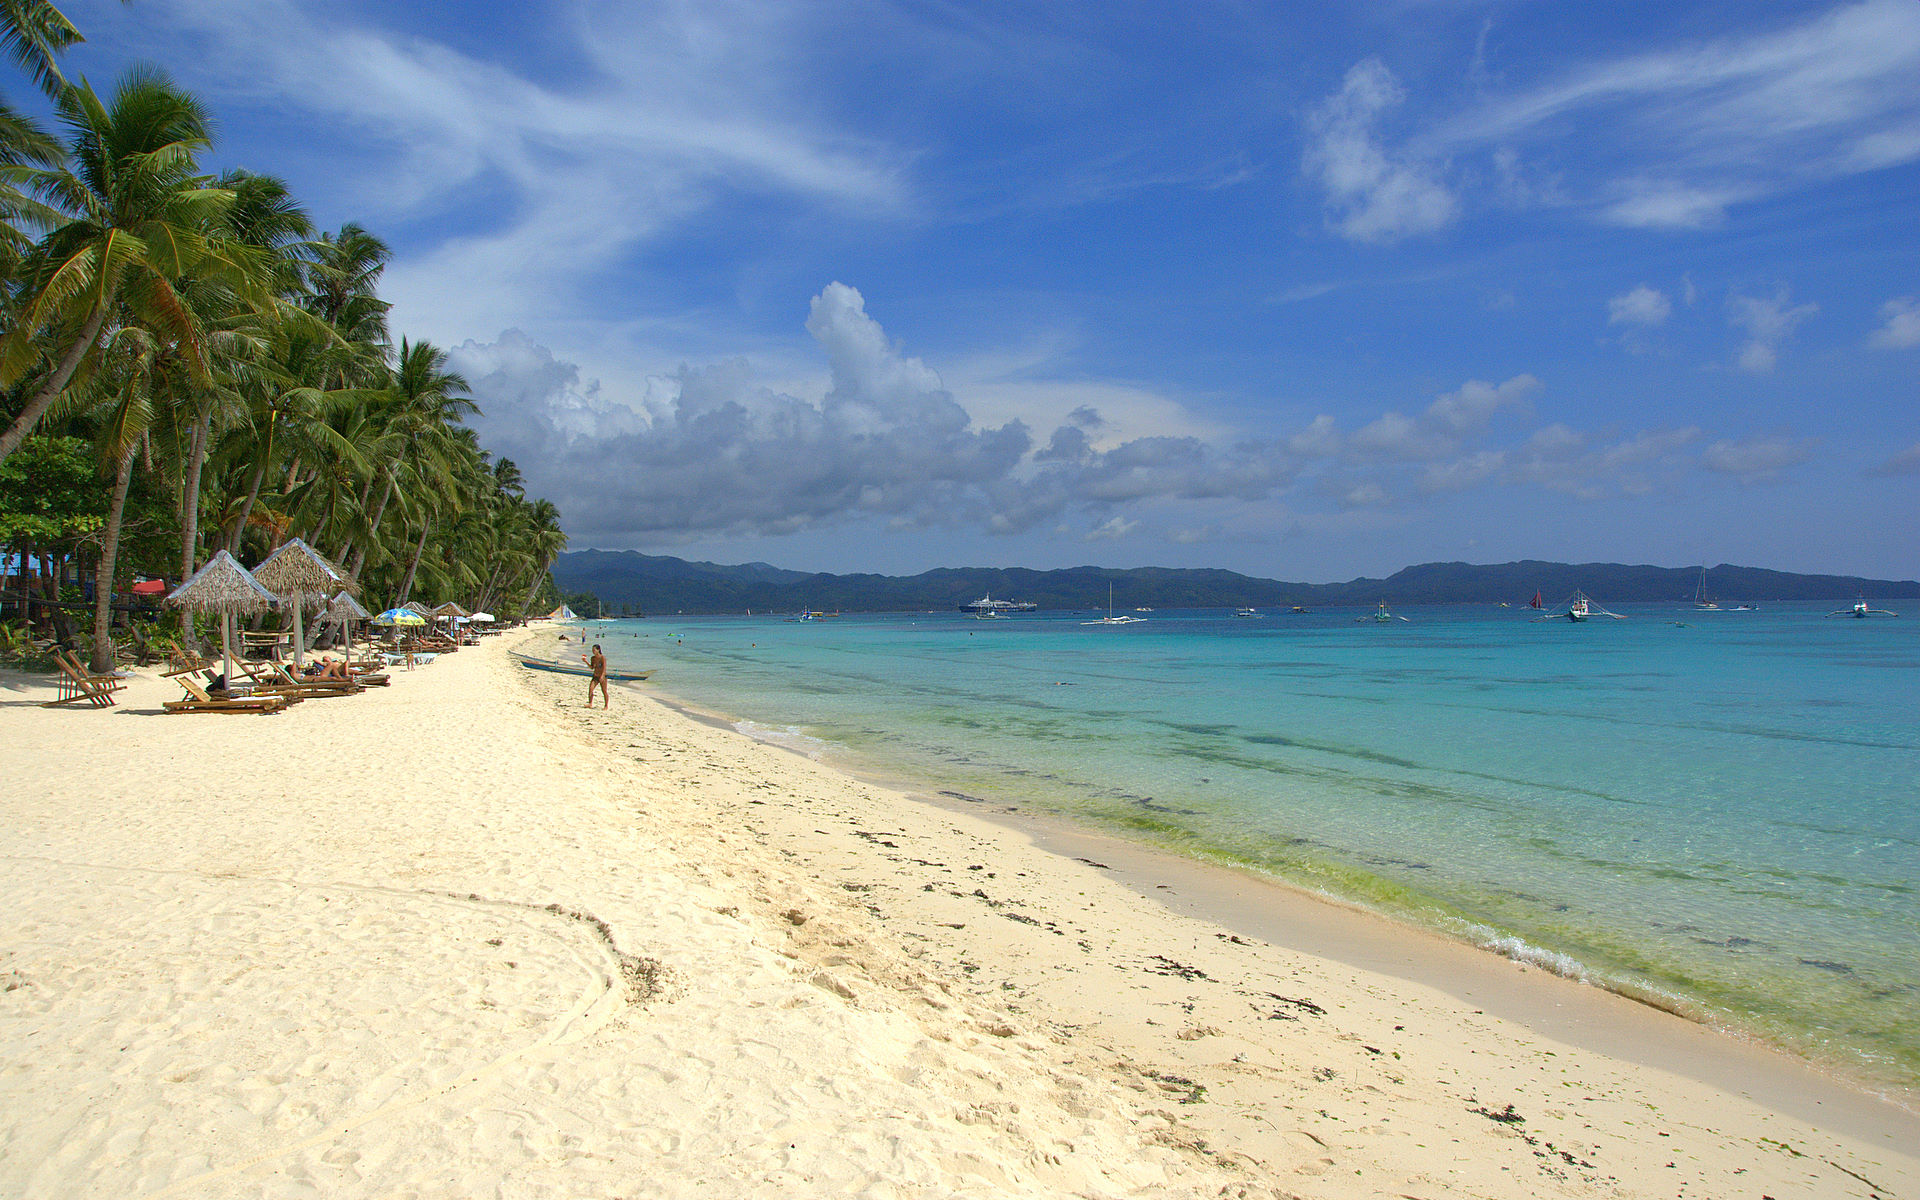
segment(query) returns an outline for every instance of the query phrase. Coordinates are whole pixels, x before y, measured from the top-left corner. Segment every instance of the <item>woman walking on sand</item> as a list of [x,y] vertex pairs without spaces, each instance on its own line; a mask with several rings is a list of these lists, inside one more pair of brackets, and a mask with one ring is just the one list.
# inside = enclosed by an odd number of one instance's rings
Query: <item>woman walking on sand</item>
[[593,693],[596,686],[600,689],[604,708],[610,707],[608,692],[607,662],[600,645],[595,643],[590,659],[583,656],[583,660],[587,661],[592,671],[592,676],[589,683],[586,707],[591,707]]

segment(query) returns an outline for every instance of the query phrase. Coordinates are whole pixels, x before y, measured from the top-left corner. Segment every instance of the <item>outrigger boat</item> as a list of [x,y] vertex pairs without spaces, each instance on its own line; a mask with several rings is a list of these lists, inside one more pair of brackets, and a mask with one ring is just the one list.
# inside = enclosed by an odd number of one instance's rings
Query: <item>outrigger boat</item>
[[1397,619],[1411,623],[1409,619],[1391,612],[1384,601],[1381,601],[1373,614],[1356,618],[1356,623],[1363,623],[1370,621],[1385,623]]
[[[522,665],[535,670],[590,678],[592,672],[586,663],[576,664],[536,658],[517,652],[510,652],[512,657]],[[654,673],[655,669],[635,671],[608,666],[607,675],[608,681],[625,682],[645,681]]]
[[1831,616],[1848,616],[1862,619],[1872,616],[1884,616],[1893,617],[1899,615],[1893,611],[1876,609],[1870,607],[1863,597],[1848,609],[1835,610],[1826,615]]
[[[1584,592],[1576,589],[1564,610],[1553,611],[1534,618],[1535,621],[1557,620],[1564,619],[1575,623],[1584,622],[1597,615],[1617,619],[1627,619],[1620,614],[1610,612],[1591,600]],[[1537,607],[1538,593],[1536,593],[1535,601],[1529,607]]]

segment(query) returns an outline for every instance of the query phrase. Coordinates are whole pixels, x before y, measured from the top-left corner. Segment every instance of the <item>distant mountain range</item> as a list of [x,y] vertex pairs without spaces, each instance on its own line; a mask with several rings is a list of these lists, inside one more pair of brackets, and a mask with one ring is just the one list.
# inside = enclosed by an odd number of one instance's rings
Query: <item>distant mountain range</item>
[[[610,613],[717,613],[753,611],[904,611],[950,609],[982,597],[1034,602],[1042,609],[1104,609],[1111,582],[1118,607],[1336,606],[1341,605],[1526,602],[1537,589],[1551,606],[1580,588],[1604,603],[1693,599],[1701,569],[1595,563],[1575,565],[1531,560],[1504,564],[1432,563],[1408,567],[1387,578],[1320,584],[1285,582],[1214,569],[1076,567],[1057,570],[942,568],[911,576],[809,574],[760,563],[725,565],[624,551],[587,550],[562,554],[552,571],[562,593],[592,592]],[[1721,602],[1788,600],[1849,601],[1860,595],[1882,599],[1920,597],[1920,582],[1799,574],[1725,564],[1708,569],[1707,595]]]

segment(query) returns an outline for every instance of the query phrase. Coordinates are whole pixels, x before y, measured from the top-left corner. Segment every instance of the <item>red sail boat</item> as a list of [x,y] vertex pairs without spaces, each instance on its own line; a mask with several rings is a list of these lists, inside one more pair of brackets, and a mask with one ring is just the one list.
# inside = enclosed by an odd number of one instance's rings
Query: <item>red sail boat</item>
[[1543,609],[1542,595],[1537,589],[1535,594],[1530,601],[1528,607],[1535,609]]

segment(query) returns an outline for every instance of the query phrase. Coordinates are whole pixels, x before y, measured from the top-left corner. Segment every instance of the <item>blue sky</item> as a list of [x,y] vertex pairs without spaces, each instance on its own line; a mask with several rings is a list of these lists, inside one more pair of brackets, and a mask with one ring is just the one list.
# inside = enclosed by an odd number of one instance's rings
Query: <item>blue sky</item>
[[911,572],[939,565],[1213,565],[1288,579],[1339,580],[1435,559],[1729,563],[1913,578],[1920,570],[1920,10],[1913,0],[1607,4],[1433,0],[1339,4],[727,3],[368,2],[364,0],[71,0],[66,9],[90,38],[69,64],[102,86],[133,60],[157,61],[210,103],[222,122],[217,161],[284,176],[324,227],[359,220],[395,247],[386,287],[397,331],[450,347],[483,405],[482,437],[562,507],[573,544],[815,569]]

